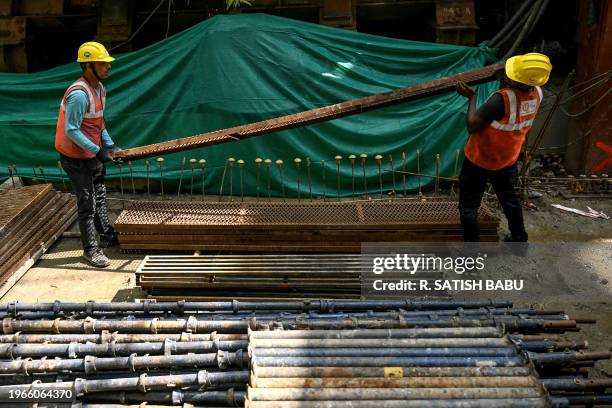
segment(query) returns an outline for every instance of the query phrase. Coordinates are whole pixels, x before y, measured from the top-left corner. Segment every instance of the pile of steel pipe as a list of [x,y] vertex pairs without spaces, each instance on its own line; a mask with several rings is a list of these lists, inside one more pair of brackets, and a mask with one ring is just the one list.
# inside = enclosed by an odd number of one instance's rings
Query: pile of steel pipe
[[51,184],[41,184],[0,191],[0,296],[4,295],[27,271],[76,219],[76,202],[70,195],[52,191]]
[[[254,251],[267,253],[300,252],[360,253],[362,242],[393,242],[462,241],[461,228],[456,201],[436,201],[392,200],[388,201],[372,201],[274,202],[260,203],[256,202],[134,201],[120,215],[115,225],[122,249],[147,250],[177,250]],[[481,241],[497,241],[497,229],[499,222],[483,207],[480,216]]]
[[515,307],[507,301],[397,300],[354,301],[323,299],[273,302],[222,302],[62,303],[0,303],[3,316],[0,338],[0,395],[9,388],[69,388],[78,392],[77,404],[187,406],[256,406],[349,406],[408,406],[480,407],[497,406],[572,406],[588,400],[606,404],[610,382],[588,378],[589,369],[611,353],[588,349],[586,341],[564,339],[562,332],[579,330],[579,325],[595,321],[568,315],[561,310],[542,310],[526,307]]
[[249,350],[252,360],[252,371],[245,407],[368,407],[380,404],[391,407],[411,407],[434,406],[454,407],[473,406],[515,406],[546,407],[551,404],[548,395],[528,361],[499,328],[474,328],[469,338],[459,331],[451,338],[448,331],[443,331],[444,337],[435,337],[437,328],[430,330],[422,337],[418,330],[282,331],[251,332]]

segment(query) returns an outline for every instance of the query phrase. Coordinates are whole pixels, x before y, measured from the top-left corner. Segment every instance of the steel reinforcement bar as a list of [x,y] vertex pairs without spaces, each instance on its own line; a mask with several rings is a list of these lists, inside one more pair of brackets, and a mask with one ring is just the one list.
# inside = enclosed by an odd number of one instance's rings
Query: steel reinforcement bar
[[473,84],[489,81],[498,71],[504,68],[503,64],[496,64],[454,75],[391,91],[310,110],[250,124],[215,131],[197,135],[124,150],[115,154],[116,158],[131,160],[219,144],[243,139],[339,118],[410,101],[448,91],[454,88],[458,81]]

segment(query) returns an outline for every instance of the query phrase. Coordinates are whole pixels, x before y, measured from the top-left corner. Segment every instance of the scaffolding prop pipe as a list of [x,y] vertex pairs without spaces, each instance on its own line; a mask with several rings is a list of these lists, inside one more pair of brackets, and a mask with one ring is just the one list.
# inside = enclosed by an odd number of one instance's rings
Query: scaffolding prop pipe
[[[293,378],[297,377],[318,378],[335,377],[350,378],[359,377],[382,378],[386,377],[387,373],[384,367],[272,367],[262,366],[255,364],[252,368],[253,373],[256,378]],[[484,366],[478,367],[404,367],[398,366],[396,372],[404,377],[494,377],[527,376],[531,374],[531,370],[527,367],[488,367]]]
[[18,344],[41,343],[48,343],[52,344],[63,343],[90,343],[103,344],[112,342],[119,343],[130,343],[161,342],[168,340],[179,342],[212,341],[239,341],[248,339],[246,334],[200,334],[185,332],[173,334],[174,333],[162,334],[120,334],[116,332],[111,332],[104,330],[99,334],[22,334],[18,332],[8,335],[0,335],[0,343],[13,343]]
[[234,341],[212,341],[190,342],[178,342],[168,339],[164,342],[150,343],[120,343],[110,342],[99,344],[88,343],[84,344],[77,343],[63,344],[0,344],[0,357],[5,358],[55,356],[70,358],[89,356],[128,356],[133,354],[140,355],[168,355],[192,353],[213,353],[220,350],[232,352],[248,348],[248,341],[244,340]]
[[489,408],[493,407],[516,408],[550,408],[550,401],[546,398],[541,397],[539,398],[512,398],[478,399],[471,400],[461,399],[429,400],[418,399],[412,400],[385,400],[384,403],[380,402],[374,402],[370,400],[342,400],[320,401],[252,401],[246,400],[245,408],[369,408],[380,405],[386,408],[421,408],[425,407],[432,408]]
[[532,388],[423,388],[414,389],[388,388],[359,389],[341,388],[337,389],[315,388],[286,388],[268,389],[248,387],[246,398],[250,401],[300,401],[369,400],[378,400],[386,406],[386,400],[401,400],[420,399],[424,400],[435,399],[482,399],[511,398],[541,398],[544,391]]
[[368,301],[322,300],[287,301],[261,302],[243,301],[207,302],[187,302],[183,301],[173,302],[122,302],[110,303],[90,301],[83,303],[72,303],[59,301],[44,303],[27,303],[15,302],[0,304],[0,309],[13,316],[24,311],[80,312],[92,313],[98,311],[133,312],[137,311],[150,312],[170,312],[174,313],[212,311],[230,311],[234,312],[245,311],[277,310],[284,311],[311,311],[330,312],[344,310],[366,311],[371,310],[384,310],[401,308],[407,310],[437,310],[461,308],[466,309],[489,307],[495,308],[512,307],[512,301],[467,301],[433,300],[416,301],[408,300],[376,300]]
[[479,367],[483,366],[494,367],[514,367],[524,365],[525,361],[519,357],[261,357],[255,356],[252,360],[253,364],[264,366],[281,367],[393,367],[397,366],[408,367]]
[[217,367],[223,369],[230,367],[248,367],[250,361],[247,354],[239,350],[234,353],[222,351],[209,354],[195,354],[164,356],[139,356],[100,358],[93,356],[87,356],[82,359],[42,359],[38,360],[24,359],[9,361],[0,361],[0,374],[7,374],[18,373],[25,374],[45,372],[78,371],[90,374],[107,370],[127,370],[134,372],[141,369],[158,368],[193,367]]

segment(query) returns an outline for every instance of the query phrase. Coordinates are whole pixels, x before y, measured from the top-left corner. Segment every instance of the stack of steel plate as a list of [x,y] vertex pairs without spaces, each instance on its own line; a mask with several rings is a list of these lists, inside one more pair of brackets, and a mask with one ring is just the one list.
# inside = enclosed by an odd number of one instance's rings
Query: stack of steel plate
[[[283,252],[314,252],[359,253],[363,242],[449,242],[462,240],[461,226],[456,202],[440,201],[391,200],[387,201],[257,202],[248,203],[232,202],[132,201],[128,208],[122,212],[115,225],[122,249],[151,250],[181,250],[250,251],[274,253]],[[480,215],[481,241],[497,241],[497,229],[499,222],[483,207]]]
[[50,184],[40,184],[14,189],[0,191],[0,296],[6,293],[36,261],[62,234],[76,220],[76,202],[70,195],[53,191]]

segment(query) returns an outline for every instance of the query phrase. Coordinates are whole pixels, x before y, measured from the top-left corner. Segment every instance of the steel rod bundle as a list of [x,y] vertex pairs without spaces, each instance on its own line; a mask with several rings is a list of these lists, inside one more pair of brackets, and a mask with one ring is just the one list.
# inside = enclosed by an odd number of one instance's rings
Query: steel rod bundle
[[50,184],[40,184],[19,188],[0,191],[0,296],[5,294],[76,219],[76,202],[70,195],[52,191]]

